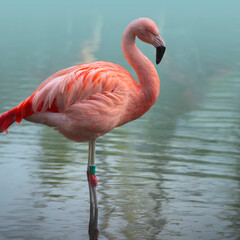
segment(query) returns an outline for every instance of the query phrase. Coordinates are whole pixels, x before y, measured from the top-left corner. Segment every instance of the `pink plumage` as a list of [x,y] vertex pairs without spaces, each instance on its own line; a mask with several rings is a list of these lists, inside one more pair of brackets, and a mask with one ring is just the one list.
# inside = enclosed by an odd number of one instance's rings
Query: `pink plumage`
[[134,87],[136,83],[128,72],[119,65],[107,62],[95,62],[93,63],[80,65],[59,71],[44,81],[35,91],[31,96],[19,104],[15,109],[3,114],[0,118],[1,122],[1,131],[6,131],[9,126],[15,121],[21,122],[22,118],[37,123],[42,123],[54,127],[69,139],[80,142],[83,141],[88,141],[90,137],[98,137],[110,131],[120,123],[120,117],[125,114],[123,110],[127,103],[130,92]]
[[[95,152],[95,140],[115,128],[140,117],[155,103],[159,94],[160,86],[160,81],[156,70],[151,61],[140,52],[135,43],[136,35],[140,40],[153,45],[157,50],[156,61],[158,65],[161,60],[165,51],[165,44],[159,35],[159,31],[156,25],[152,20],[145,18],[140,18],[130,23],[123,34],[122,41],[122,48],[124,56],[136,72],[138,77],[139,82],[136,82],[128,71],[119,65],[109,62],[102,61],[79,65],[62,70],[54,74],[47,79],[35,90],[33,94],[14,108],[4,113],[0,117],[0,132],[6,131],[15,121],[20,123],[23,118],[31,122],[44,124],[53,127],[66,137],[71,140],[79,142],[88,141],[90,148],[94,148],[89,152]],[[95,174],[91,174],[89,178],[93,189],[97,184],[97,180]],[[94,155],[89,158],[88,166],[95,164]],[[90,194],[90,199],[94,199],[91,196],[91,189]],[[95,206],[97,206],[96,199]]]

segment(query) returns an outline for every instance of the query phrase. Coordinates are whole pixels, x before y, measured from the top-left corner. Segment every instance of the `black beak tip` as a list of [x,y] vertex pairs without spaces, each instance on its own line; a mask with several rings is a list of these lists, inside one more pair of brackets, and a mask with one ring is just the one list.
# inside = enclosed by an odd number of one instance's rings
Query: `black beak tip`
[[165,52],[166,48],[165,46],[160,46],[156,48],[156,64],[159,64],[161,61]]

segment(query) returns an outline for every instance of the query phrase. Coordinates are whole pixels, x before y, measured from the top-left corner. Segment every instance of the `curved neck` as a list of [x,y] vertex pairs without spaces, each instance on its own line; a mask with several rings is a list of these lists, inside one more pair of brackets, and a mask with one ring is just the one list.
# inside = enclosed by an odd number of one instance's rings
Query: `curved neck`
[[150,60],[145,56],[141,53],[141,52],[137,47],[135,42],[136,34],[136,25],[134,24],[130,24],[123,33],[122,42],[121,41],[123,53],[126,59],[131,66],[132,66],[136,73],[138,77],[139,81],[139,86],[143,95],[143,101],[148,102],[150,106],[149,106],[147,110],[155,103],[159,94],[160,88],[160,81],[156,70],[154,66]]

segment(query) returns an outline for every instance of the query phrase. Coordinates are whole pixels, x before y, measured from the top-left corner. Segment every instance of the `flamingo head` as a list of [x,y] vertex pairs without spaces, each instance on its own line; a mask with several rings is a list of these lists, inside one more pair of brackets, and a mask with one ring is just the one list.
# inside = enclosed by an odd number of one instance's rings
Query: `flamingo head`
[[162,59],[165,52],[166,46],[164,42],[161,37],[160,37],[158,28],[156,24],[151,19],[145,18],[140,18],[134,21],[137,25],[136,32],[137,37],[142,41],[152,45],[156,48],[156,64],[159,64]]

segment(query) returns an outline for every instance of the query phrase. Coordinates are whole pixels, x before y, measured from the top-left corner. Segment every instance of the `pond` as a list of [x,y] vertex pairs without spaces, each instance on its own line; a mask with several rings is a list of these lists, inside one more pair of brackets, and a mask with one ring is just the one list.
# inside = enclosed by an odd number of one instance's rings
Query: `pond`
[[[239,3],[235,1],[222,2],[205,0],[197,3],[192,1],[106,1],[80,3],[80,1],[43,1],[36,3],[25,0],[20,2],[9,1],[1,4],[0,13],[0,113],[4,112],[14,107],[21,101],[30,95],[42,81],[58,70],[81,63],[102,60],[118,63],[124,67],[136,78],[136,75],[123,57],[121,49],[121,35],[129,22],[139,17],[149,17],[155,21],[167,46],[166,53],[160,65],[156,66],[161,80],[161,89],[159,99],[149,112],[139,119],[116,129],[97,140],[96,156],[99,210],[98,217],[99,239],[166,239],[171,240],[214,239],[240,239],[240,88]],[[77,143],[69,141],[51,128],[24,121],[9,128],[9,134],[0,134],[0,239],[88,239],[89,209],[89,199],[86,173],[88,148],[87,143]],[[153,47],[137,41],[138,48],[154,62],[155,58],[155,51]]]

